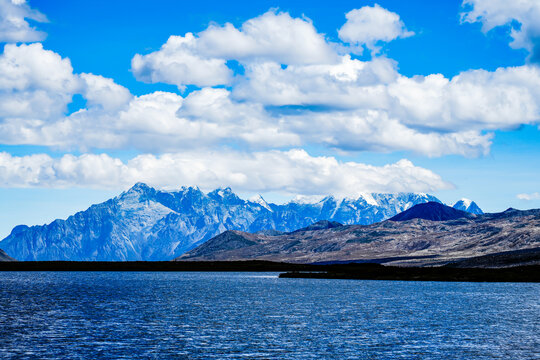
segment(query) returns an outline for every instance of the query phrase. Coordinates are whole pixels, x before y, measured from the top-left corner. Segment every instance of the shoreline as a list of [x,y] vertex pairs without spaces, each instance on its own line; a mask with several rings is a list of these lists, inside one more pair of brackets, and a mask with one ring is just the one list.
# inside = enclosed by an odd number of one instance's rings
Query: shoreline
[[386,266],[374,263],[320,264],[304,264],[262,261],[210,261],[200,262],[178,261],[139,261],[117,262],[59,261],[18,261],[16,262],[0,262],[0,272],[13,271],[65,271],[86,272],[99,271],[126,272],[134,271],[181,272],[280,272],[279,278],[339,279],[381,280],[426,281],[486,282],[540,282],[540,265],[521,266],[498,268],[467,268],[446,266],[436,267],[406,267]]

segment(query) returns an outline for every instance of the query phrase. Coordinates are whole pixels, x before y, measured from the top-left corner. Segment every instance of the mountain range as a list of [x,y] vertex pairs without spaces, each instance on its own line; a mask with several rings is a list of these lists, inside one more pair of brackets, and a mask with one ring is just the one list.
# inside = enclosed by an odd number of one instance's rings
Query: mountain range
[[[237,230],[270,236],[303,228],[321,220],[325,220],[348,224],[368,225],[385,220],[417,204],[429,202],[441,203],[436,197],[425,194],[406,193],[392,194],[366,194],[354,199],[328,196],[317,202],[293,201],[280,205],[268,203],[260,196],[249,200],[241,199],[228,188],[219,189],[206,193],[195,187],[184,187],[177,191],[158,190],[142,183],[137,183],[132,188],[105,202],[94,205],[63,220],[56,220],[49,224],[38,226],[19,225],[12,230],[11,234],[0,242],[0,248],[17,260],[62,260],[85,261],[169,260],[179,256],[227,230]],[[474,203],[469,203],[468,208]]]
[[512,209],[499,213],[475,215],[434,202],[419,204],[401,213],[389,220],[369,225],[343,225],[326,221],[289,233],[274,235],[236,231],[226,231],[176,259],[185,261],[262,260],[303,263],[368,262],[375,262],[401,266],[406,265],[424,266],[429,265],[440,265],[483,257],[488,266],[498,258],[510,259],[513,255],[517,255],[521,264],[540,263],[540,209],[523,211]]

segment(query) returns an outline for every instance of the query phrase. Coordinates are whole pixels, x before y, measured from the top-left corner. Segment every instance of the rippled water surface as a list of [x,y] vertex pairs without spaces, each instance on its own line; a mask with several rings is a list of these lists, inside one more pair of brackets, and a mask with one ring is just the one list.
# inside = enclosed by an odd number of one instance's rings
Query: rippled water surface
[[540,284],[498,283],[459,283],[295,279],[278,279],[277,274],[259,273],[61,272],[2,272],[0,276],[0,358],[54,358],[87,359],[103,358],[210,359],[451,359],[540,359]]

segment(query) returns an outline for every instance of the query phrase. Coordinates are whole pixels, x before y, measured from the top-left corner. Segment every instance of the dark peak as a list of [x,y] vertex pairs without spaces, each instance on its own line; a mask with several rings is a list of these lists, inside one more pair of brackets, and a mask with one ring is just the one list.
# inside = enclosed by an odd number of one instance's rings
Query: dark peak
[[461,218],[469,218],[475,216],[462,210],[458,210],[440,203],[432,201],[429,202],[415,205],[409,209],[404,211],[389,219],[393,221],[404,221],[414,219],[422,219],[434,221],[440,221],[453,220]]
[[317,230],[321,230],[339,227],[343,226],[344,225],[336,221],[320,220],[308,226],[297,230],[292,232],[308,231]]

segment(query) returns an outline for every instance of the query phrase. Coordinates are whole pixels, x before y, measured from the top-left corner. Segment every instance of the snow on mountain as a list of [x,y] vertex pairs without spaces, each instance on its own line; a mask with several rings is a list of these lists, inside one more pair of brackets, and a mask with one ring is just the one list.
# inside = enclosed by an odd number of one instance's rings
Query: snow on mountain
[[474,214],[479,215],[484,213],[477,204],[473,201],[469,199],[463,198],[454,204],[453,207],[455,209],[465,211]]
[[139,260],[169,260],[179,256],[209,239],[227,230],[239,230],[251,232],[274,230],[287,232],[308,226],[321,220],[336,221],[343,224],[369,224],[387,219],[416,204],[439,200],[431,195],[407,193],[393,194],[365,194],[356,199],[346,198],[325,197],[317,202],[295,201],[280,205],[268,203],[260,196],[249,200],[242,200],[227,187],[204,193],[198,188],[184,187],[177,191],[161,191],[139,182],[127,191],[103,203],[95,205],[64,220],[56,220],[47,225],[27,227],[23,225],[15,227],[10,235],[0,242],[0,247],[17,260],[93,260],[116,261]]
[[288,203],[305,204],[317,204],[321,202],[324,198],[324,196],[316,195],[297,195]]
[[263,197],[259,194],[248,199],[248,201],[259,205],[268,210],[272,212],[273,211],[269,205]]

